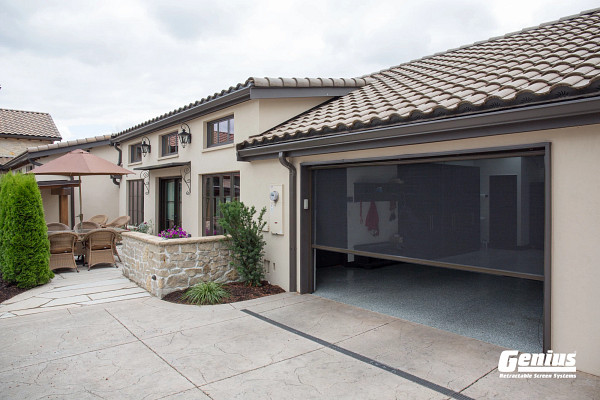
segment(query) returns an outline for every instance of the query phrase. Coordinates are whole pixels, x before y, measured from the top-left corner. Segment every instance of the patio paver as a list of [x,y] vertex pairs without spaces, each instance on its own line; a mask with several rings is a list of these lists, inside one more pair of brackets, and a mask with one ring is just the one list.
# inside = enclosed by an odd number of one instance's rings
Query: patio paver
[[[314,296],[285,293],[240,303],[201,307],[169,303],[149,296],[136,287],[131,287],[116,268],[58,275],[50,284],[1,307],[27,305],[32,308],[0,313],[0,397],[26,399],[40,398],[83,399],[91,398],[120,399],[162,398],[167,399],[253,399],[276,398],[296,399],[319,398],[327,399],[370,398],[446,399],[453,393],[460,398],[595,399],[600,391],[600,377],[578,372],[577,379],[551,380],[500,379],[496,368],[501,348],[472,339]],[[41,301],[74,299],[83,296],[90,300],[49,307],[35,306]]]

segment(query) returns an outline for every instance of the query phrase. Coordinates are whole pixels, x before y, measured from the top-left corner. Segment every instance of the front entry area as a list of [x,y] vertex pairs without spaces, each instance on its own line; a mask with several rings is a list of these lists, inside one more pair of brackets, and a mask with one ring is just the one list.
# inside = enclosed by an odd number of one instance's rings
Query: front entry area
[[549,312],[549,259],[545,249],[549,233],[546,214],[548,171],[546,167],[549,155],[545,148],[504,151],[483,151],[473,154],[430,156],[405,160],[380,160],[315,166],[309,168],[311,201],[310,270],[303,271],[308,291],[324,297],[521,351],[539,352],[550,347]]

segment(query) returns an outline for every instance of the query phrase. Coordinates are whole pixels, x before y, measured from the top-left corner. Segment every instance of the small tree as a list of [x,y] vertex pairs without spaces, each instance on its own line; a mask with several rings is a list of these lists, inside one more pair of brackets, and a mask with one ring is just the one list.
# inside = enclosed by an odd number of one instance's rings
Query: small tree
[[29,288],[46,283],[55,276],[49,268],[49,242],[47,238],[47,229],[44,217],[41,195],[34,176],[30,174],[14,174],[10,173],[3,176],[0,194],[0,231],[1,239],[0,243],[1,263],[3,280],[14,283],[21,288]]
[[263,218],[267,208],[263,208],[260,212],[257,219],[253,219],[256,212],[255,206],[249,207],[245,206],[242,202],[235,201],[228,203],[224,203],[219,206],[220,215],[218,223],[230,237],[226,242],[228,247],[231,252],[231,265],[235,267],[239,274],[241,280],[250,286],[260,286],[264,276],[264,269],[262,264],[262,260],[264,255],[264,248],[266,243],[263,237],[262,231],[266,223]]

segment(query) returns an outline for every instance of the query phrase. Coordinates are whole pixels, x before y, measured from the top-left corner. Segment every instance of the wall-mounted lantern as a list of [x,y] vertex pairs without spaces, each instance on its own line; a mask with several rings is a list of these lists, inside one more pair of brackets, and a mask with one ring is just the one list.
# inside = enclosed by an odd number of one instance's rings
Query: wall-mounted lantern
[[142,154],[145,158],[146,154],[147,154],[151,152],[151,147],[149,138],[144,136],[143,138],[142,136],[141,148]]
[[181,127],[181,131],[178,133],[179,143],[181,143],[182,147],[185,148],[187,144],[191,143],[191,130],[188,124],[182,122]]

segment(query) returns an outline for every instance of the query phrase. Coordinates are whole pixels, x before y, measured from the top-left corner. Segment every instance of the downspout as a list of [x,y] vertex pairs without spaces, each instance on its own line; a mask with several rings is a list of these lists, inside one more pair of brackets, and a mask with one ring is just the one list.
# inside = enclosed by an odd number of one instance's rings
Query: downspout
[[289,236],[290,246],[289,269],[290,273],[289,278],[289,292],[297,292],[296,282],[297,280],[297,262],[296,257],[297,243],[297,206],[296,191],[297,171],[294,165],[287,160],[284,152],[279,152],[279,160],[281,164],[289,170],[289,190],[290,206],[289,210],[290,218],[290,238]]
[[[109,144],[114,147],[118,152],[118,161],[117,165],[122,167],[122,150],[118,147],[118,143],[112,142]],[[120,184],[122,177],[118,175],[111,175],[110,177],[115,185],[120,186]]]

